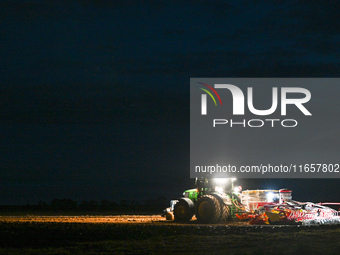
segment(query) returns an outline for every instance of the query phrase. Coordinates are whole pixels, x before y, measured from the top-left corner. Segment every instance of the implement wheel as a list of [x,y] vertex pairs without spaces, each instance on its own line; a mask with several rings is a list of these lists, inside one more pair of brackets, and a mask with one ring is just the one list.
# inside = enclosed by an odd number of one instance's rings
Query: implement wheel
[[203,195],[199,200],[197,204],[196,211],[196,215],[198,222],[203,223],[218,223],[221,217],[221,206],[217,198],[211,195]]
[[193,216],[194,212],[194,203],[188,198],[181,198],[180,197],[179,202],[177,202],[174,208],[174,220],[178,222],[186,222],[190,221]]

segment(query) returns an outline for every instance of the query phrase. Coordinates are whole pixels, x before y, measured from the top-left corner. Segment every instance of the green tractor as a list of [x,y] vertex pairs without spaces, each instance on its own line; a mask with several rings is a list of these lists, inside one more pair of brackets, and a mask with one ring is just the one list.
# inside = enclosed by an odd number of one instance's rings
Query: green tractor
[[[195,214],[198,222],[203,223],[216,223],[228,221],[232,219],[236,212],[241,212],[243,209],[238,194],[233,191],[233,179],[210,179],[202,178],[200,179],[196,179],[195,183],[197,187],[196,189],[191,189],[187,190],[183,193],[184,197],[182,197],[177,200],[172,200],[172,208],[167,208],[167,214],[173,214],[175,222],[189,222]],[[226,191],[227,187],[223,182],[231,180],[231,190]]]

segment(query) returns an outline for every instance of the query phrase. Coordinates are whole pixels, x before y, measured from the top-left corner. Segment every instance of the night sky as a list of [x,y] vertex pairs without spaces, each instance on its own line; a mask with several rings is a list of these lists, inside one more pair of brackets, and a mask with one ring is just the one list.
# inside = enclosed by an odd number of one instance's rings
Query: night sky
[[[169,199],[179,197],[185,189],[193,187],[193,181],[189,177],[189,77],[339,77],[340,63],[340,18],[338,1],[265,1],[249,0],[227,1],[185,0],[181,1],[131,0],[95,0],[5,1],[0,2],[0,204],[16,204],[37,203],[41,200],[48,202],[55,198],[69,198],[79,201],[105,199],[118,202],[123,199],[143,201],[165,195]],[[297,180],[249,180],[237,180],[245,188],[291,188],[295,199],[313,201],[340,200],[340,179],[324,180],[301,179]]]

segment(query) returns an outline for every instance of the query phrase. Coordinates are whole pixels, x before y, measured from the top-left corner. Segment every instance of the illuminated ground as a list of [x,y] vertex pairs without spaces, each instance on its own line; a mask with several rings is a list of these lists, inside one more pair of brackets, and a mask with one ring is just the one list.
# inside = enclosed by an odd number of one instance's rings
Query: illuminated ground
[[24,222],[37,223],[48,222],[53,223],[51,222],[66,223],[145,223],[149,224],[156,223],[167,223],[164,217],[157,215],[121,215],[119,216],[0,216],[0,222],[5,222],[9,223],[19,222],[23,223]]
[[0,216],[0,254],[124,254],[221,254],[273,254],[277,255],[284,254],[337,254],[340,249],[340,226],[253,226],[243,223],[236,223],[213,225],[206,225],[198,224],[194,221],[188,224],[181,224],[165,221],[165,219],[157,215],[144,216],[140,215],[128,215],[124,216]]

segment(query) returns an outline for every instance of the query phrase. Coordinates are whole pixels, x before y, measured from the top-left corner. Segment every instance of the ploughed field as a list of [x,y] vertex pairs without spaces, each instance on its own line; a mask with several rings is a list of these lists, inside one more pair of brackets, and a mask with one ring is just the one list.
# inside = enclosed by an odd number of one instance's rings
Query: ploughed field
[[340,226],[265,226],[249,225],[243,222],[233,222],[226,224],[207,225],[199,224],[194,220],[187,224],[183,224],[165,221],[165,219],[157,215],[125,215],[120,216],[0,216],[0,254],[276,254],[339,254],[340,248]]

